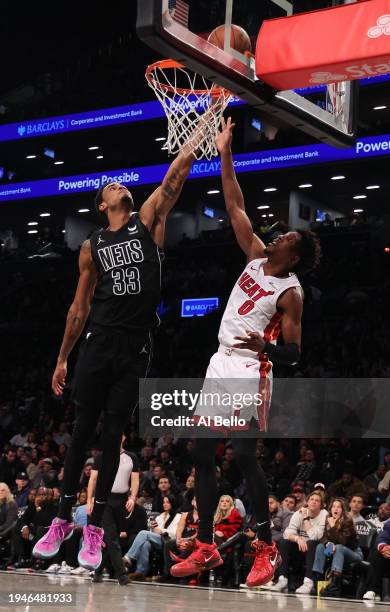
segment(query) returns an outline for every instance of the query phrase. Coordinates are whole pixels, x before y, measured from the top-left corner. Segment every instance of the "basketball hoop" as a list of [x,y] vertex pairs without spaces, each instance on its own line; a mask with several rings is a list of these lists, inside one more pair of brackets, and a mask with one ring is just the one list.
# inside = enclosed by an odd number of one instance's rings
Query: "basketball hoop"
[[145,75],[149,86],[153,89],[164,110],[168,120],[168,134],[166,142],[162,148],[167,150],[169,154],[177,154],[185,144],[189,146],[197,160],[204,157],[209,160],[218,155],[215,140],[218,133],[222,115],[232,95],[229,91],[211,82],[203,76],[191,72],[183,65],[177,61],[168,59],[156,62],[148,67]]

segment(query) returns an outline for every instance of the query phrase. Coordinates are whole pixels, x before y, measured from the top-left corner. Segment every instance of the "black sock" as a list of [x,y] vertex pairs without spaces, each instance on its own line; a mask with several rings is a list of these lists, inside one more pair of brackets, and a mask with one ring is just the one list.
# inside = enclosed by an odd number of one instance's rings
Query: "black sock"
[[76,502],[76,495],[62,495],[60,499],[60,503],[59,507],[58,518],[71,522],[72,520],[72,509]]
[[263,522],[265,523],[257,523],[256,526],[256,530],[257,538],[262,541],[264,541],[266,544],[271,545],[272,543],[272,536],[270,526],[270,522],[268,521]]
[[95,499],[93,510],[89,519],[88,524],[98,527],[102,527],[102,520],[104,512],[106,506],[106,502],[104,501],[99,501]]

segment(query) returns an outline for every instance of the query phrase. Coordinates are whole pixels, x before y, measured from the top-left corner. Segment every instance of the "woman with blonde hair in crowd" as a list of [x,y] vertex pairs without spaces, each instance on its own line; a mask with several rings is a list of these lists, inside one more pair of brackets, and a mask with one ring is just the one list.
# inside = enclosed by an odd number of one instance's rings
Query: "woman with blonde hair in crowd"
[[221,495],[214,518],[214,531],[217,542],[221,543],[229,538],[239,530],[242,524],[242,517],[236,509],[232,497],[228,495]]
[[329,583],[320,593],[322,597],[339,597],[341,594],[341,578],[345,563],[360,561],[363,559],[363,554],[359,546],[355,527],[353,521],[349,516],[345,499],[337,497],[331,500],[329,507],[329,514],[326,521],[324,533],[320,543],[317,546],[313,567],[313,571],[320,580],[323,576],[324,570],[327,558],[331,558],[331,579]]
[[1,561],[4,561],[4,556],[8,553],[6,542],[11,539],[13,529],[17,521],[17,511],[18,513],[17,505],[11,492],[7,484],[3,482],[0,482],[0,549]]

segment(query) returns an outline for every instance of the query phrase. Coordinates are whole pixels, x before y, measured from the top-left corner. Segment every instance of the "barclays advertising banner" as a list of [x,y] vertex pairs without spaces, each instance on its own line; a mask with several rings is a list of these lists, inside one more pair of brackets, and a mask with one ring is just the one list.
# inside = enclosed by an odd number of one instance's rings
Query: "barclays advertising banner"
[[[161,104],[157,101],[151,101],[137,104],[104,109],[69,115],[40,119],[24,122],[9,124],[0,126],[0,142],[52,135],[90,129],[95,129],[115,125],[164,118],[164,112]],[[230,103],[231,106],[244,104],[242,101],[234,97]]]
[[[109,126],[163,118],[165,113],[159,101],[150,101],[137,104],[97,110],[74,114],[34,120],[0,126],[0,142],[53,135],[89,129],[95,129]],[[363,86],[390,80],[390,75],[380,75],[380,76],[362,79],[359,84]],[[326,90],[324,85],[295,90],[301,95],[308,95]],[[233,98],[228,106],[244,105],[245,103],[237,98]]]
[[[319,144],[234,155],[234,165],[237,173],[276,170],[290,167],[358,159],[377,156],[390,155],[390,134],[358,139],[354,147],[343,149],[336,148],[323,144]],[[121,182],[131,187],[161,182],[170,164],[156,165],[102,172],[19,183],[8,184],[0,186],[0,202],[5,201],[51,196],[66,195],[97,190],[100,186],[113,181]],[[221,161],[217,158],[211,161],[198,161],[193,164],[189,179],[204,178],[221,175]]]

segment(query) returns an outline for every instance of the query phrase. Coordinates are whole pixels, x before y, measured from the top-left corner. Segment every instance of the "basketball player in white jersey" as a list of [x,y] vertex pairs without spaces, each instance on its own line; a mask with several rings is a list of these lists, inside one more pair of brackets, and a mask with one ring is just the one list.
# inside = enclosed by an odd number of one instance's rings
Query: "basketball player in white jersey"
[[[272,362],[290,365],[296,364],[300,357],[303,293],[296,273],[304,273],[315,267],[320,257],[320,246],[314,234],[306,230],[292,231],[278,237],[267,246],[254,234],[251,223],[245,211],[244,198],[235,174],[231,151],[233,125],[230,118],[222,123],[222,130],[216,141],[221,156],[223,189],[226,206],[238,243],[247,256],[247,266],[235,284],[222,318],[218,337],[220,345],[217,353],[212,356],[206,375],[205,385],[219,379],[222,389],[234,379],[245,379],[244,386],[249,391],[257,390],[261,401],[239,410],[234,406],[218,407],[219,416],[230,417],[239,411],[247,429],[254,426],[260,431],[266,431],[272,388]],[[215,451],[219,439],[197,439],[194,457],[196,470],[195,486],[199,516],[198,546],[188,558],[172,567],[170,572],[175,576],[186,576],[217,567],[223,563],[213,539],[213,518],[217,491],[215,463]],[[255,456],[256,437],[241,439],[234,438],[235,457],[245,477],[248,492],[257,523],[257,537],[254,542],[255,560],[246,582],[249,587],[259,586],[270,581],[281,561],[276,545],[272,542],[268,510],[268,493],[264,473]],[[210,407],[204,408],[197,406],[195,416],[210,416]],[[281,331],[284,342],[283,346],[276,346],[276,339]]]

